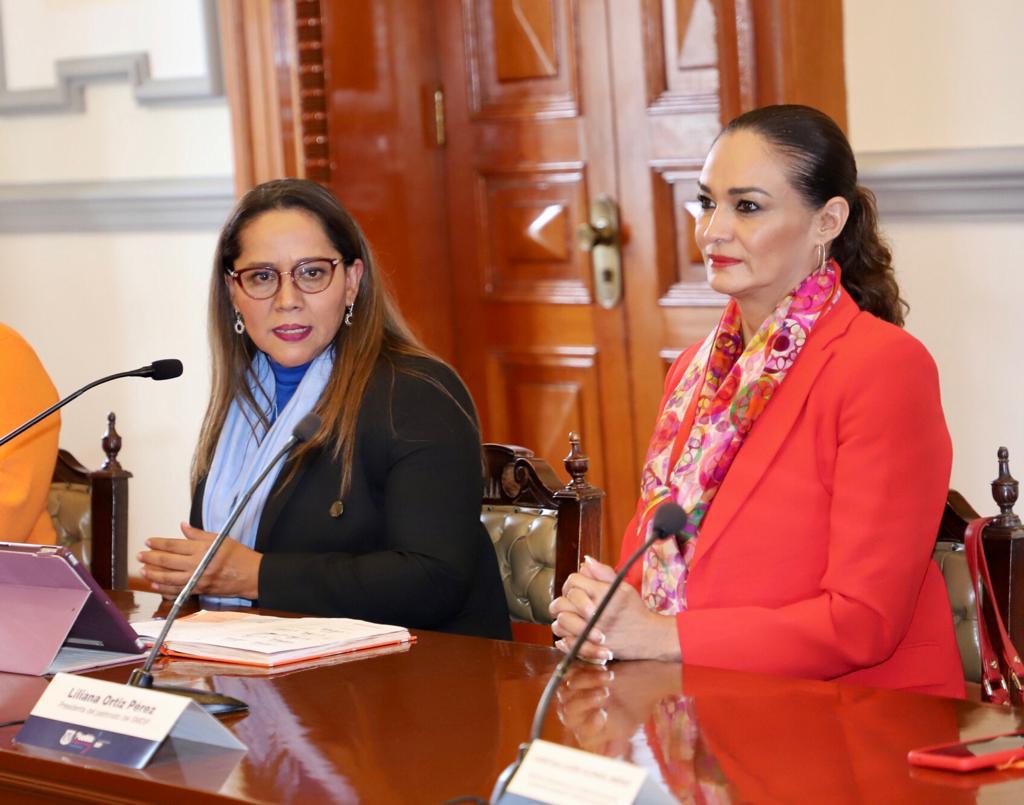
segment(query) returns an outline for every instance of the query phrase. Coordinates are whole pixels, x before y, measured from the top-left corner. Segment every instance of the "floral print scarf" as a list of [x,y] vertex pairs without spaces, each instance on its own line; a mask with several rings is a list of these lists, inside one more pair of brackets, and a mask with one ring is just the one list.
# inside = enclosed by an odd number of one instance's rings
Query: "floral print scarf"
[[[637,530],[642,540],[648,538],[654,513],[662,503],[673,499],[687,513],[686,540],[682,548],[676,539],[660,540],[648,550],[643,559],[641,595],[649,609],[670,616],[687,609],[686,582],[701,525],[710,505],[744,441],[797,358],[818,318],[833,306],[840,296],[839,267],[832,259],[784,298],[744,348],[739,311],[735,300],[729,302],[717,326],[702,343],[678,385],[666,401],[651,441],[641,481],[643,507]],[[696,401],[693,423],[674,466],[669,466],[677,439],[685,437],[679,430],[695,395]]]
[[664,782],[673,796],[682,804],[701,803],[705,805],[726,805],[735,801],[731,787],[715,756],[709,751],[703,740],[697,719],[695,702],[691,698],[676,695],[666,697],[659,702],[644,729],[648,744],[656,760]]

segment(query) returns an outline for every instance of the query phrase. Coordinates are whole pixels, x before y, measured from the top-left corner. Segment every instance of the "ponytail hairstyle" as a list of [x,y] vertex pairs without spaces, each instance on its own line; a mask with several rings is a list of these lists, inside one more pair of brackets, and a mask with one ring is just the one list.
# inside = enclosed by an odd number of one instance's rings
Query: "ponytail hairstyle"
[[857,184],[857,168],[851,147],[845,135],[830,117],[813,108],[801,105],[772,105],[746,112],[730,122],[722,133],[751,129],[789,159],[789,177],[792,185],[811,209],[820,209],[830,198],[842,197],[849,203],[850,214],[844,228],[831,244],[830,255],[840,264],[842,285],[860,308],[884,320],[902,327],[909,305],[901,298],[893,267],[890,249],[878,230],[878,218],[874,194],[869,189]]

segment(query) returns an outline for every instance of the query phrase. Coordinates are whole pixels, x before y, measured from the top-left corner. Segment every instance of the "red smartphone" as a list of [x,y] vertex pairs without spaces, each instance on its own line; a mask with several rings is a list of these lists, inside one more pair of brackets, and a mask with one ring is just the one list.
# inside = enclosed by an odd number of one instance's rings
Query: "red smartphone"
[[963,772],[999,766],[1017,760],[1024,759],[1024,731],[1017,731],[956,743],[950,743],[910,750],[908,754],[908,762],[915,765]]

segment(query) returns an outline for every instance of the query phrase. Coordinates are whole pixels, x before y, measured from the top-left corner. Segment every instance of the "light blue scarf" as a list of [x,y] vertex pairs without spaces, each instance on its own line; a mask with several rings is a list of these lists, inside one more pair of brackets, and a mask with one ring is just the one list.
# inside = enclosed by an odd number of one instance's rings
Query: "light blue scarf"
[[[232,401],[220,435],[204,491],[202,513],[204,530],[217,533],[223,527],[237,499],[254,481],[274,455],[283,448],[298,421],[314,408],[328,382],[333,366],[333,347],[327,347],[310,365],[288,404],[274,416],[276,407],[275,380],[269,360],[262,352],[256,355],[248,373],[249,386],[254,398],[272,424],[268,431],[260,423],[258,414],[242,407],[238,399]],[[230,531],[228,536],[253,549],[264,507],[285,462],[281,461],[267,476],[257,489]],[[219,596],[201,596],[202,604],[253,605],[249,599]]]

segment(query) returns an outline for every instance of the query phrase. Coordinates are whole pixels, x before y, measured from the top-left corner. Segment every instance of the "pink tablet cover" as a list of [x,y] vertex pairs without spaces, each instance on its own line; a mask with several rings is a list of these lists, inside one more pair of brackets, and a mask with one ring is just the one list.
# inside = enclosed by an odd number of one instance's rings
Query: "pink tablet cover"
[[69,588],[34,586],[0,583],[0,647],[0,671],[37,675],[43,674],[57,654],[90,594],[85,587]]
[[80,646],[117,651],[140,651],[134,631],[106,595],[69,551],[63,547],[0,543],[0,647],[0,671],[39,675],[45,672],[66,640]]

